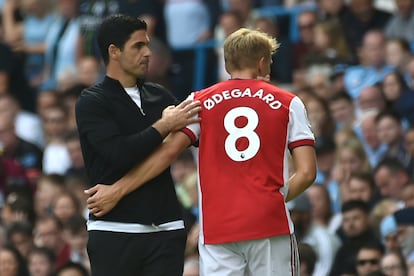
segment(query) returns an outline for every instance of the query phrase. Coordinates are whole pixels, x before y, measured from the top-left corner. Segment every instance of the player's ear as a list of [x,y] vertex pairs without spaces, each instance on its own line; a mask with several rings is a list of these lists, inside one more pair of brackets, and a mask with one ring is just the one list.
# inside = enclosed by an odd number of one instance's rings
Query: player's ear
[[117,59],[118,55],[120,51],[120,49],[116,46],[114,44],[110,44],[108,48],[108,51],[109,59]]
[[264,69],[264,67],[266,63],[265,62],[265,58],[263,57],[261,57],[258,62],[257,64],[258,68],[257,67],[258,73],[260,76],[262,72],[264,72],[265,67]]

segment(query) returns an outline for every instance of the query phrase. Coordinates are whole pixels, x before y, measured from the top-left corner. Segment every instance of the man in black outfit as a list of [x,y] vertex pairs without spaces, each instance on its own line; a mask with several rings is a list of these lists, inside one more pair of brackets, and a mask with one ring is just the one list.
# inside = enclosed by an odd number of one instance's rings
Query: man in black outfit
[[[146,23],[134,17],[123,15],[111,15],[102,22],[97,35],[98,43],[106,68],[106,77],[102,82],[83,91],[76,104],[76,118],[85,165],[91,186],[97,183],[114,183],[140,162],[146,159],[163,141],[169,133],[176,131],[191,123],[198,122],[193,116],[200,111],[199,103],[183,102],[175,107],[176,99],[161,86],[153,83],[144,83],[141,79],[146,73],[151,52],[148,46],[149,42]],[[88,244],[88,252],[93,276],[120,275],[126,276],[147,275],[182,275],[186,236],[179,203],[176,196],[172,178],[168,169],[139,188],[131,192],[125,197],[108,213],[100,218],[90,215],[88,222],[89,239]]]

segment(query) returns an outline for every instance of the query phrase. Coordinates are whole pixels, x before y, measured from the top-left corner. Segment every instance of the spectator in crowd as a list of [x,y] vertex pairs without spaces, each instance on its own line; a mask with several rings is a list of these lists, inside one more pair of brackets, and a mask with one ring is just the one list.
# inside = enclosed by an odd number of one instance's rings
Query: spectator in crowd
[[171,49],[169,49],[166,43],[160,39],[155,37],[152,37],[149,45],[152,52],[152,55],[148,65],[148,69],[146,74],[145,79],[150,82],[158,83],[166,88],[171,91],[173,87],[172,86],[172,69],[173,71]]
[[343,29],[341,25],[339,20],[331,19],[333,20],[317,22],[314,27],[314,51],[309,58],[308,63],[327,63],[332,65],[339,63],[351,63],[351,57],[347,41],[343,32]]
[[409,88],[412,90],[414,90],[414,59],[407,64],[406,71],[406,76]]
[[327,64],[313,64],[307,67],[305,75],[306,79],[306,83],[311,90],[311,91],[327,101],[331,95],[330,86],[331,88],[330,77],[332,71],[332,67]]
[[368,204],[362,201],[355,200],[351,200],[343,203],[341,212],[342,214],[342,224],[341,228],[342,234],[342,246],[338,249],[330,274],[331,275],[355,274],[356,272],[355,266],[359,249],[366,243],[381,243],[375,236],[369,217],[369,208]]
[[[25,0],[21,1],[7,1],[7,9],[4,10],[7,14],[3,21],[4,25],[5,37],[13,51],[23,56],[23,63],[25,75],[31,86],[32,86],[36,91],[42,80],[42,74],[44,65],[45,39],[50,27],[55,19],[49,1],[45,0]],[[13,16],[16,9],[21,11],[23,16],[23,21],[18,20]]]
[[410,157],[405,147],[404,140],[404,128],[402,124],[401,117],[396,111],[390,110],[384,110],[378,114],[376,118],[377,134],[380,142],[386,144],[388,148],[386,152],[384,153],[384,157],[396,158],[407,169],[409,165]]
[[307,66],[306,59],[311,52],[313,51],[314,47],[314,35],[313,31],[314,27],[318,20],[315,12],[307,10],[300,13],[297,18],[297,22],[299,30],[299,40],[294,44],[293,49],[293,53],[292,57],[293,61],[293,69],[296,70],[303,68]]
[[84,86],[87,87],[91,86],[95,84],[100,80],[102,76],[101,75],[102,67],[99,61],[95,56],[91,56],[83,55],[77,64],[77,69],[78,75],[77,80],[79,84]]
[[58,174],[42,174],[37,181],[37,186],[34,195],[34,208],[35,212],[38,217],[52,214],[52,208],[51,210],[52,203],[57,196],[59,194],[64,190],[65,180],[63,176]]
[[60,102],[63,106],[65,109],[67,113],[67,121],[66,130],[65,132],[76,129],[76,123],[75,108],[76,102],[80,95],[83,89],[87,88],[88,87],[84,85],[79,83],[75,83],[66,89],[62,91],[60,91]]
[[73,192],[65,189],[55,197],[53,201],[51,206],[52,212],[57,219],[59,219],[61,224],[65,226],[68,222],[70,218],[76,215],[80,215],[82,210],[80,208],[80,204],[77,197],[75,196]]
[[336,155],[336,145],[332,137],[325,137],[321,136],[316,140],[315,147],[316,154],[317,170],[317,175],[315,183],[322,184],[326,187],[330,182],[332,178],[332,171],[334,166]]
[[0,94],[4,94],[8,93],[17,99],[21,108],[27,111],[34,111],[35,107],[34,103],[35,99],[35,92],[30,86],[27,79],[24,74],[23,66],[22,62],[15,53],[13,53],[8,45],[0,41],[0,56],[2,57],[0,60]]
[[340,0],[318,0],[317,3],[316,9],[319,21],[336,20],[340,20],[344,15],[348,8],[344,1]]
[[89,212],[86,205],[88,196],[86,195],[84,191],[91,187],[90,186],[88,182],[88,179],[86,175],[74,174],[70,174],[65,176],[65,189],[70,190],[77,197],[81,214],[86,218],[88,218]]
[[55,268],[58,269],[65,265],[70,259],[71,252],[69,244],[64,240],[63,233],[63,226],[57,217],[51,215],[46,216],[37,218],[34,228],[34,242],[36,246],[41,247],[46,247],[50,249],[55,253],[56,259],[54,265]]
[[[39,91],[36,101],[36,113],[38,114],[39,118],[43,118],[45,114],[45,112],[48,108],[59,104],[60,101],[58,92],[54,90],[44,90],[40,92]],[[42,146],[43,148],[46,142],[44,140]],[[43,134],[43,126],[40,128]],[[42,124],[42,121],[39,123]]]
[[387,23],[385,27],[385,33],[387,37],[394,38],[403,38],[409,41],[414,41],[414,34],[412,30],[414,29],[414,0],[394,0],[397,10]]
[[385,158],[374,168],[374,176],[375,182],[379,190],[381,197],[390,199],[396,202],[402,207],[401,196],[401,192],[403,188],[407,185],[409,178],[408,172],[403,165],[398,159],[392,158]]
[[[205,1],[192,0],[188,1],[179,1],[167,0],[164,5],[164,14],[166,26],[167,43],[172,50],[173,64],[174,69],[173,74],[172,92],[178,100],[183,100],[196,88],[193,87],[195,60],[193,51],[185,48],[191,47],[199,43],[204,42],[213,37],[213,31],[211,28],[211,14],[209,11],[209,7]],[[205,75],[203,76],[208,84],[213,82],[213,78],[212,74],[217,67],[216,63],[217,59],[213,49],[209,49],[206,53],[206,64],[204,69]],[[243,6],[252,0],[241,1]]]
[[336,130],[345,129],[354,129],[356,122],[356,108],[354,103],[351,97],[344,91],[340,91],[340,92],[331,96],[328,101],[330,113],[334,120],[336,126]]
[[100,57],[100,53],[99,48],[96,41],[96,31],[101,22],[102,22],[103,18],[112,14],[120,13],[120,2],[123,1],[115,0],[108,0],[110,1],[100,0],[91,1],[85,0],[79,0],[79,19],[78,17],[80,31],[82,39],[82,43],[83,53],[84,56],[90,56],[98,58]]
[[[218,25],[223,33],[223,40],[227,37],[232,33],[242,27],[244,23],[242,18],[240,14],[234,10],[230,10],[225,12],[221,13],[218,19]],[[225,70],[224,60],[223,41],[218,41],[216,51],[217,56],[218,60],[218,80],[223,81],[229,79],[230,77],[229,73]]]
[[27,263],[29,271],[31,276],[52,276],[55,269],[54,268],[55,257],[53,251],[46,247],[37,247],[35,246],[29,251]]
[[374,228],[374,231],[377,237],[382,239],[381,232],[381,228],[380,230],[382,220],[388,216],[393,214],[393,213],[401,208],[401,205],[397,202],[392,199],[385,197],[386,198],[381,198],[374,206],[371,210],[370,217],[372,224]]
[[403,255],[398,252],[388,252],[383,255],[380,262],[381,271],[387,276],[402,276],[409,275],[408,273],[408,269],[406,261]]
[[[393,70],[391,66],[385,63],[385,49],[386,39],[381,29],[375,29],[365,32],[362,41],[361,49],[359,50],[360,60],[359,64],[348,68],[345,73],[344,80],[346,89],[353,99],[357,99],[359,97],[362,88],[369,86],[381,81],[386,74]],[[374,0],[354,0],[352,1],[371,2]],[[347,29],[354,31],[353,29],[349,28],[349,24]]]
[[320,137],[332,137],[334,134],[336,126],[334,121],[332,117],[326,100],[318,95],[314,93],[309,93],[303,100],[305,105],[310,123],[311,123],[313,132],[317,140]]
[[406,207],[395,212],[394,215],[398,230],[398,240],[401,247],[402,253],[406,260],[409,265],[413,265],[414,261],[414,207]]
[[412,126],[414,125],[414,115],[413,111],[414,107],[414,91],[409,88],[402,74],[397,71],[393,71],[386,75],[381,83],[382,91],[387,102],[390,108],[396,112],[400,115],[402,120]]
[[77,129],[72,129],[67,132],[64,137],[64,141],[70,158],[70,162],[71,166],[65,171],[65,176],[81,176],[79,177],[85,176],[86,178],[86,174],[83,157],[80,144],[79,135]]
[[56,276],[89,276],[90,274],[86,268],[81,264],[73,262],[68,262],[56,271]]
[[414,179],[414,127],[411,127],[407,129],[404,136],[404,144],[408,154],[409,154],[410,158],[409,162],[408,169],[407,169],[411,179]]
[[383,93],[379,84],[375,84],[373,85],[369,85],[363,88],[361,88],[360,93],[358,96],[355,100],[357,107],[357,116],[362,113],[369,110],[376,110],[377,112],[381,112],[385,110],[387,106],[387,103]]
[[[367,33],[374,29],[382,30],[384,28],[391,16],[391,14],[385,11],[380,10],[374,6],[374,0],[350,0],[349,8],[342,18],[342,23],[349,44],[351,48],[351,51],[357,58],[360,45],[364,45],[365,44],[364,40]],[[366,61],[359,56],[359,63],[365,63]]]
[[351,173],[347,184],[349,189],[349,198],[355,200],[360,200],[366,202],[369,206],[371,210],[375,204],[376,204],[379,198],[373,175],[371,172],[366,172],[360,171],[362,172],[357,172]]
[[83,53],[81,34],[79,19],[79,0],[68,1],[64,0],[58,0],[56,3],[56,11],[58,15],[56,19],[51,26],[46,37],[45,42],[46,47],[45,54],[44,78],[42,83],[40,89],[56,89],[58,86],[58,76],[76,68],[76,65]]
[[404,80],[408,81],[407,66],[414,58],[414,54],[411,49],[409,41],[402,38],[395,38],[393,39],[387,39],[386,46],[386,50],[385,57],[386,63],[394,68],[399,73],[404,76]]
[[9,245],[5,245],[0,248],[0,275],[5,276],[30,276],[29,272],[26,265],[25,261],[17,249]]
[[34,247],[33,226],[31,222],[27,220],[20,220],[10,223],[6,229],[6,236],[8,241],[10,245],[14,246],[19,252],[23,258],[27,261],[30,250]]
[[[116,0],[119,4],[119,12],[125,14],[137,17],[143,20],[147,23],[148,27],[148,34],[151,39],[155,37],[163,41],[165,41],[166,32],[165,27],[165,18],[163,12],[163,8],[165,4],[165,1],[124,1]],[[216,7],[215,1],[207,1],[208,6],[212,8]],[[210,14],[214,19],[215,15],[215,9],[209,9]],[[210,2],[214,2],[211,5]]]
[[372,168],[376,167],[377,165],[384,156],[388,148],[387,144],[381,142],[377,134],[376,118],[379,112],[373,108],[372,110],[367,110],[362,112],[359,116],[359,124],[360,133],[359,138],[369,159],[370,164]]
[[391,214],[387,215],[383,218],[381,220],[379,226],[379,231],[382,243],[384,245],[385,251],[386,253],[393,252],[401,252],[401,247],[398,241],[397,237],[398,231],[397,226],[393,212]]
[[401,197],[404,203],[404,207],[414,207],[414,183],[412,179],[410,179],[409,183],[405,186],[401,192]]
[[254,24],[253,28],[261,30],[266,33],[273,37],[277,37],[280,45],[277,52],[271,56],[273,61],[271,65],[270,80],[275,83],[290,83],[292,80],[292,61],[290,57],[292,56],[291,47],[292,46],[290,40],[281,34],[279,24],[276,17],[259,17],[254,20]]
[[314,275],[314,271],[315,265],[317,261],[317,256],[314,250],[310,245],[305,243],[299,242],[298,245],[298,250],[300,262],[300,275],[305,276],[310,276]]
[[384,249],[380,242],[375,243],[367,243],[362,245],[359,249],[356,256],[356,262],[355,266],[356,268],[357,276],[369,276],[374,272],[378,272],[381,270],[380,265],[381,258],[383,257]]
[[314,269],[313,275],[327,275],[331,269],[335,255],[341,244],[340,239],[333,233],[329,232],[328,227],[315,223],[312,219],[312,206],[306,191],[293,200],[287,203],[288,208],[291,214],[292,221],[295,227],[295,235],[298,241],[304,243],[308,244],[312,247],[316,254],[317,258]]
[[310,201],[312,208],[311,219],[314,224],[324,226],[322,227],[327,227],[330,232],[334,233],[338,226],[338,221],[333,214],[331,206],[332,206],[328,191],[324,185],[318,184],[316,183],[310,187],[306,191]]
[[52,173],[63,174],[70,168],[71,164],[70,157],[64,141],[65,134],[68,130],[68,110],[62,105],[56,105],[46,109],[42,118],[46,140],[46,144],[43,153],[43,165],[42,163],[43,173],[50,174]]
[[82,264],[86,268],[90,271],[89,258],[87,252],[88,233],[86,226],[86,220],[83,216],[79,214],[75,214],[69,218],[65,224],[63,229],[63,233],[65,241],[69,244],[71,252],[70,260],[73,262]]
[[336,152],[336,158],[333,170],[333,177],[327,187],[333,204],[333,209],[335,213],[339,212],[341,208],[341,204],[349,199],[349,186],[347,185],[350,175],[355,172],[360,171],[369,172],[371,169],[368,159],[362,146],[358,139],[354,138],[345,140],[342,144],[338,145]]
[[17,136],[15,125],[15,118],[11,114],[7,113],[0,113],[0,141],[2,149],[2,154],[6,157],[15,160],[22,165],[25,171],[26,176],[31,182],[33,186],[36,179],[42,171],[42,167],[43,153],[42,149],[36,145],[21,138]]
[[[1,215],[2,225],[7,227],[7,226],[16,221],[27,221],[33,225],[35,219],[35,215],[33,210],[33,206],[32,195],[30,189],[25,189],[19,188],[14,191],[9,191],[5,198],[3,206],[1,210]],[[16,183],[13,185],[21,185],[21,183]]]
[[34,112],[29,112],[22,109],[18,102],[16,98],[10,94],[2,94],[0,97],[0,113],[7,113],[14,118],[15,131],[18,136],[23,139],[38,146],[39,148],[43,149],[45,141],[42,126],[42,122],[40,116]]
[[179,199],[184,208],[189,208],[191,205],[191,199],[186,191],[185,186],[184,188],[184,183],[188,177],[197,171],[197,166],[193,151],[189,148],[180,153],[171,165],[171,175],[173,179],[175,186],[176,192]]

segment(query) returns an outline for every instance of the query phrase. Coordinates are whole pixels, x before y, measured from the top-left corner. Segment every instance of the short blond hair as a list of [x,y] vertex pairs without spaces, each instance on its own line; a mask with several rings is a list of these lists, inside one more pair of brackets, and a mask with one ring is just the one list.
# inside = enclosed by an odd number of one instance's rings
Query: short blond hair
[[224,53],[225,65],[227,72],[249,68],[254,68],[259,60],[263,57],[266,59],[271,59],[272,54],[274,54],[279,47],[279,44],[275,38],[259,30],[253,30],[245,28],[241,28],[228,36],[224,43]]

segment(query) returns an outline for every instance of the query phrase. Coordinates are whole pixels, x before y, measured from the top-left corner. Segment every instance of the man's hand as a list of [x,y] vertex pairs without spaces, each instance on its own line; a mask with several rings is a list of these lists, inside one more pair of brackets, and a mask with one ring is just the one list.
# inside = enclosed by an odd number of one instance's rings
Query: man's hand
[[90,196],[87,200],[87,207],[91,213],[95,216],[99,217],[104,215],[114,208],[114,206],[118,203],[122,196],[113,185],[108,185],[98,184],[93,187],[83,192]]
[[164,138],[171,132],[177,131],[181,129],[190,124],[196,123],[200,122],[200,118],[196,114],[201,111],[200,101],[185,100],[176,106],[169,106],[163,110],[162,118],[155,123],[153,127],[157,129]]

